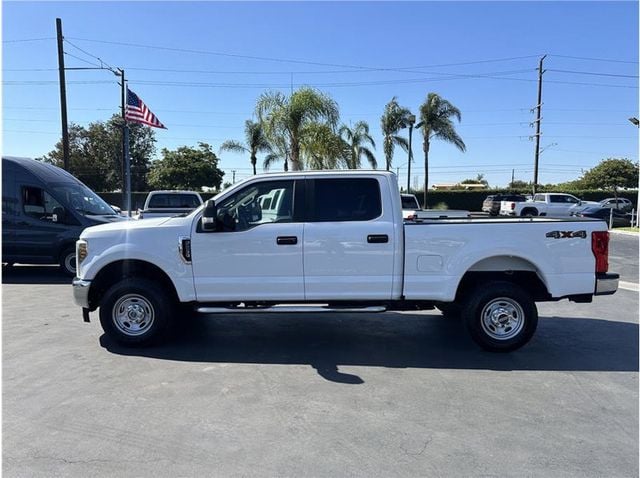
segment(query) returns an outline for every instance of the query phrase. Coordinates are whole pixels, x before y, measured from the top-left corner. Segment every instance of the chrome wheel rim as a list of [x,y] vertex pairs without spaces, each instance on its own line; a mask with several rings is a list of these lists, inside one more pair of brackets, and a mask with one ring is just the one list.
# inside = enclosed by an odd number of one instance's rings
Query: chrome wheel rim
[[138,336],[144,334],[152,327],[155,315],[154,310],[150,302],[142,296],[137,294],[127,294],[119,299],[114,306],[112,310],[112,315],[113,321],[119,331],[128,336]]
[[500,297],[492,300],[486,304],[481,313],[481,323],[483,331],[491,338],[497,340],[508,340],[514,337],[521,331],[524,326],[525,318],[524,311],[517,301],[504,297]]
[[70,254],[69,254],[65,257],[64,261],[64,265],[66,269],[67,270],[74,273],[76,272],[76,257],[75,252]]

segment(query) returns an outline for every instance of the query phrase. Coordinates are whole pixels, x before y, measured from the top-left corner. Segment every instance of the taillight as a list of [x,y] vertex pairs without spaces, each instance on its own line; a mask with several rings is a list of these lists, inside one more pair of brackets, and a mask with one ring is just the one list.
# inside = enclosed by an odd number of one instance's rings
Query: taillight
[[514,210],[516,205],[513,201],[510,205],[511,210]]
[[413,214],[409,214],[411,215],[408,215],[407,220],[411,221],[415,221],[413,220],[417,219],[417,215]]
[[596,273],[606,273],[608,270],[608,255],[609,235],[609,231],[597,231],[592,233],[592,249],[596,262]]

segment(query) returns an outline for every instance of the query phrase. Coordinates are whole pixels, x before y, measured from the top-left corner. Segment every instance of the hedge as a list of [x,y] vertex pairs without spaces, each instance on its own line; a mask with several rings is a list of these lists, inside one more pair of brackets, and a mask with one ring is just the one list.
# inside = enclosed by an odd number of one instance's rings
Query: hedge
[[[431,207],[444,203],[450,209],[459,209],[473,211],[480,211],[484,200],[487,196],[502,193],[513,193],[530,194],[530,191],[515,191],[503,189],[493,189],[495,190],[471,191],[429,191],[428,196],[428,205]],[[597,201],[615,196],[611,191],[593,190],[578,190],[574,191],[569,191],[570,194],[587,201]],[[123,202],[122,193],[103,192],[98,194],[108,203],[122,208]],[[142,207],[149,192],[132,192],[132,211]],[[638,191],[618,191],[618,197],[630,199],[633,204],[637,204],[638,196]],[[423,195],[422,191],[415,192],[421,207],[423,202]],[[214,193],[200,193],[203,199],[206,200],[215,195]],[[566,191],[554,191],[557,192],[568,192]]]

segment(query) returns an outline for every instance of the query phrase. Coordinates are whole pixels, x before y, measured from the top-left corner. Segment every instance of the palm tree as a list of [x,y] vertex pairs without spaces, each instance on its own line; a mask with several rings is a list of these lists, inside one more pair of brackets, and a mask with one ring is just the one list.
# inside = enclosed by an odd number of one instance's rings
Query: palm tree
[[313,122],[304,126],[302,131],[301,156],[304,160],[305,165],[311,169],[336,169],[348,166],[349,161],[349,145],[336,133],[334,129],[326,124]]
[[416,126],[422,131],[423,137],[423,149],[425,157],[424,207],[427,208],[428,174],[428,162],[430,143],[432,139],[440,139],[452,144],[457,147],[460,151],[465,152],[466,148],[465,144],[455,130],[451,117],[455,117],[460,123],[461,115],[459,109],[435,93],[428,93],[426,100],[420,107],[420,122]]
[[254,122],[250,120],[245,120],[245,144],[232,140],[225,141],[220,147],[220,151],[231,151],[241,153],[249,153],[254,176],[256,173],[257,153],[261,152],[272,153],[272,148],[266,137],[263,129],[260,123]]
[[263,164],[263,170],[268,171],[273,164],[278,161],[283,160],[284,166],[284,171],[287,172],[288,170],[288,163],[290,156],[288,145],[284,137],[280,136],[273,139],[271,143],[272,150],[265,158]]
[[361,157],[365,156],[373,169],[377,169],[377,162],[373,153],[366,145],[368,142],[375,150],[375,143],[369,132],[369,125],[364,121],[358,121],[352,129],[345,125],[341,126],[338,132],[343,141],[349,146],[349,155],[347,165],[348,169],[357,169],[361,167]]
[[385,110],[381,118],[381,127],[383,135],[383,146],[386,162],[386,170],[389,171],[391,167],[394,149],[396,145],[401,147],[405,152],[408,151],[408,143],[407,139],[398,135],[399,130],[407,123],[407,117],[411,114],[409,109],[400,106],[395,95],[385,107]]
[[294,92],[288,97],[279,92],[271,92],[263,93],[258,99],[256,107],[256,113],[269,139],[273,142],[279,137],[285,137],[289,153],[288,160],[290,161],[292,170],[301,170],[301,145],[303,141],[303,131],[305,126],[311,123],[324,122],[334,129],[339,119],[338,105],[332,98],[314,89],[305,87]]

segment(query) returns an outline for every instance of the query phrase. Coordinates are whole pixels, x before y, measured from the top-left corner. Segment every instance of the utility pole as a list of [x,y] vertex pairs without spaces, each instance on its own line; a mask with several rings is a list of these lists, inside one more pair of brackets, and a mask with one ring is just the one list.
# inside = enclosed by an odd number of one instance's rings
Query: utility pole
[[541,111],[542,101],[542,80],[544,71],[543,68],[543,62],[547,55],[543,55],[539,60],[538,75],[538,88],[536,112],[537,111],[535,123],[536,125],[535,142],[534,177],[533,186],[533,192],[535,195],[538,182],[538,171],[540,148]]
[[127,92],[124,69],[118,68],[118,74],[121,80],[121,112],[123,123],[122,148],[123,156],[122,170],[123,174],[123,204],[129,217],[131,217],[131,177],[129,151],[129,130],[126,118],[126,98]]
[[69,140],[67,114],[66,87],[65,75],[64,56],[62,28],[62,23],[60,18],[56,18],[57,45],[58,53],[59,75],[60,90],[61,112],[62,134],[63,166],[65,170],[69,170]]
[[235,182],[236,170],[232,170],[232,183],[235,184]]
[[513,186],[514,180],[514,171],[516,170],[512,169],[511,183]]

